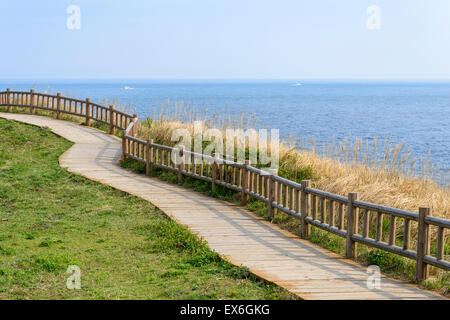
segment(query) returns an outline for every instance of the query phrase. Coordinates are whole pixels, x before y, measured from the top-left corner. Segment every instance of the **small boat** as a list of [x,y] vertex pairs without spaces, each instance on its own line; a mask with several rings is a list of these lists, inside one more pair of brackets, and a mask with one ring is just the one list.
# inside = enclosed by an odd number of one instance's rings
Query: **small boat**
[[127,86],[126,87],[125,85],[124,90],[131,90],[134,88]]

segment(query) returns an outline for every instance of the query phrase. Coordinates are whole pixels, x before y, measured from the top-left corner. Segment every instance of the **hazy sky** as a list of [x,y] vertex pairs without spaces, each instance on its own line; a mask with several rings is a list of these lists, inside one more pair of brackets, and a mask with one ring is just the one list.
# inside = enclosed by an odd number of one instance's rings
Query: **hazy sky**
[[[0,78],[207,78],[258,79],[295,78],[450,78],[450,0],[444,0],[194,0],[70,0],[0,0]],[[81,30],[69,30],[65,23],[70,14],[66,12],[68,5],[77,5],[81,11]],[[381,10],[381,30],[367,29],[366,22],[369,16],[366,11],[370,5],[377,5]]]

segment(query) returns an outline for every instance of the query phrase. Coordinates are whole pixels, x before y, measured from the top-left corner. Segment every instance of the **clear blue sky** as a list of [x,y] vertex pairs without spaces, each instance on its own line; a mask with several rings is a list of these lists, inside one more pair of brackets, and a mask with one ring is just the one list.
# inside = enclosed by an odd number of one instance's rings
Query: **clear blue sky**
[[[2,0],[0,6],[1,78],[203,78],[242,79],[381,78],[450,78],[450,0],[444,0],[241,0],[72,0]],[[369,5],[378,5],[381,9],[381,30],[369,30],[366,26],[366,10]],[[81,10],[81,30],[67,30],[67,7],[72,4],[78,5]]]

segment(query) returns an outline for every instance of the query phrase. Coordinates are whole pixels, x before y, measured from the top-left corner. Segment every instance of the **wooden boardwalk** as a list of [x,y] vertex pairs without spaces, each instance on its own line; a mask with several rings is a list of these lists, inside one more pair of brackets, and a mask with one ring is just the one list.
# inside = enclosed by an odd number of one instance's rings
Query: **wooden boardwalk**
[[85,127],[69,122],[43,117],[19,114],[0,113],[0,117],[40,126],[46,126],[56,133],[76,144],[60,157],[60,164],[70,171],[111,186],[149,201],[181,224],[188,226],[190,230],[206,240],[211,248],[234,264],[246,266],[255,274],[279,285],[305,299],[443,299],[438,295],[421,289],[414,285],[390,279],[382,276],[380,289],[368,289],[367,282],[369,275],[364,267],[285,231],[255,215],[243,208],[155,178],[150,178],[130,172],[118,166],[117,161],[121,154],[121,143],[119,139],[92,128]]

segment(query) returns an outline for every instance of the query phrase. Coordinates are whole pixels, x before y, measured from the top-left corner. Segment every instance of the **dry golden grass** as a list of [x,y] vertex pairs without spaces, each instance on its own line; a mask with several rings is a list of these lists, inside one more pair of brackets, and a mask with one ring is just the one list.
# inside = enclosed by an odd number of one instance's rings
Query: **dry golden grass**
[[440,185],[431,179],[416,177],[411,174],[403,174],[402,172],[370,167],[364,164],[352,163],[345,164],[331,158],[321,157],[311,152],[297,152],[291,150],[288,155],[280,165],[286,167],[288,171],[296,166],[312,166],[317,178],[312,182],[316,188],[345,196],[350,192],[358,192],[359,199],[366,201],[415,212],[418,212],[418,207],[423,206],[432,208],[433,215],[450,219],[450,193],[447,187]]

